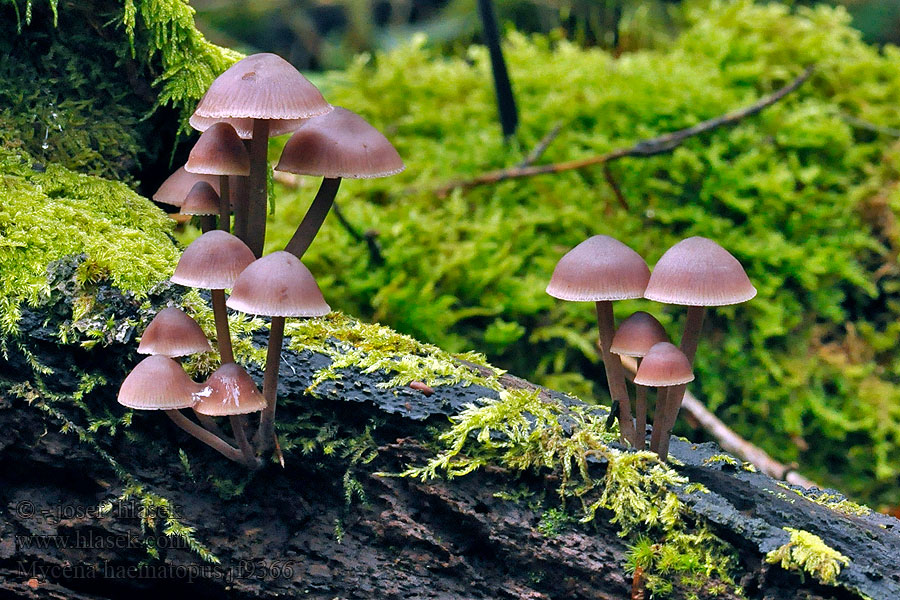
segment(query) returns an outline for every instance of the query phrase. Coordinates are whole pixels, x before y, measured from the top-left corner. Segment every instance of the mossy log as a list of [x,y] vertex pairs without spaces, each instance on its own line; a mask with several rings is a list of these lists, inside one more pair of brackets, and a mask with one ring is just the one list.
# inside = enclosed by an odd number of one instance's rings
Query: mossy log
[[[460,383],[435,386],[431,396],[407,385],[386,388],[393,374],[379,369],[345,368],[307,394],[307,389],[335,357],[317,352],[284,349],[279,395],[287,401],[278,414],[284,437],[291,440],[291,420],[310,422],[317,440],[346,438],[343,444],[288,448],[284,470],[274,463],[251,477],[174,428],[159,414],[145,413],[111,427],[100,416],[102,403],[119,416],[114,393],[125,371],[136,360],[133,327],[91,349],[57,343],[50,310],[24,309],[17,338],[8,342],[0,370],[0,598],[144,598],[168,592],[203,598],[297,597],[326,598],[631,598],[634,580],[625,567],[635,536],[623,537],[610,512],[601,509],[590,523],[557,516],[559,473],[543,470],[518,472],[498,463],[451,480],[422,480],[389,476],[434,456],[434,432],[470,404],[498,397],[498,391],[535,390],[542,402],[578,405],[578,400],[494,371],[499,386]],[[670,595],[735,598],[738,585],[748,598],[900,598],[900,522],[848,502],[836,494],[801,493],[721,453],[714,445],[673,441],[674,469],[690,481],[674,490],[694,525],[704,523],[735,551],[734,582],[708,581],[691,593],[676,579]],[[110,288],[97,289],[97,298],[121,323],[134,322],[147,307]],[[792,555],[792,534],[784,528],[811,533],[810,555]],[[73,405],[88,403],[95,420],[78,424]],[[87,372],[100,383],[91,390],[77,374]],[[606,465],[595,460],[590,468],[601,478]],[[153,301],[178,299],[172,289]],[[808,574],[781,568],[784,556],[788,567],[804,567]],[[475,378],[490,370],[472,364]],[[834,555],[822,554],[819,543],[832,548]]]

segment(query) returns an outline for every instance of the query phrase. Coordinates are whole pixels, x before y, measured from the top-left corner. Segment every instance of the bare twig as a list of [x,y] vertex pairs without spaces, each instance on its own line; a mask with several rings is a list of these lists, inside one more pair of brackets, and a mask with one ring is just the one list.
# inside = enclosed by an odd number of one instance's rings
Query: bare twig
[[841,118],[851,126],[881,134],[893,137],[900,137],[900,129],[893,128],[879,125],[849,114],[841,113]]
[[[723,449],[752,464],[765,474],[788,483],[806,488],[821,487],[796,472],[793,467],[781,464],[762,450],[741,437],[713,414],[692,394],[688,390],[685,394],[682,405],[682,410],[699,423],[700,427],[710,434]],[[627,372],[633,375],[637,368],[637,364],[634,358],[622,356],[622,363]]]
[[603,164],[603,171],[604,177],[612,190],[621,207],[627,212],[629,211],[629,205],[610,169],[608,164]]
[[518,168],[524,168],[530,166],[539,160],[546,150],[559,134],[562,128],[562,122],[558,120],[552,129],[545,135],[525,158],[519,163]]
[[346,218],[340,208],[336,201],[332,207],[332,211],[342,226],[355,241],[360,242],[365,242],[373,264],[378,265],[384,264],[384,260],[378,238],[378,232],[374,230],[368,230],[364,233],[360,233]]
[[643,140],[629,147],[616,149],[606,153],[566,162],[524,167],[514,167],[489,172],[470,179],[463,179],[452,181],[441,186],[434,191],[439,195],[444,195],[457,188],[466,189],[482,185],[497,183],[511,179],[556,173],[607,163],[624,157],[651,156],[670,152],[679,146],[687,139],[742,120],[758,113],[782,99],[800,87],[813,73],[814,67],[810,66],[800,75],[791,82],[775,92],[762,98],[750,106],[704,121],[693,126],[647,140]]

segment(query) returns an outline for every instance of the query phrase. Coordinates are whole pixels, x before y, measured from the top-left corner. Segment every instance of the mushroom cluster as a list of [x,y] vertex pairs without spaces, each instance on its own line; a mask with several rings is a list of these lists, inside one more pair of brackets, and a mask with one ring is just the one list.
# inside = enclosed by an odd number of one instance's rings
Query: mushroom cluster
[[[191,151],[187,163],[169,176],[152,199],[179,207],[182,214],[199,217],[202,235],[186,248],[171,279],[176,284],[210,290],[221,366],[202,384],[194,382],[173,358],[212,350],[197,322],[175,307],[160,311],[144,332],[139,352],[150,353],[126,378],[119,391],[119,403],[135,409],[163,410],[178,426],[232,460],[259,469],[264,455],[272,450],[283,463],[274,427],[280,359],[286,318],[325,316],[330,310],[312,274],[300,261],[321,227],[332,205],[342,178],[374,178],[398,173],[405,167],[398,153],[383,135],[354,112],[328,104],[318,90],[290,64],[275,54],[254,54],[234,64],[212,83],[189,121],[202,134]],[[268,137],[291,133],[276,169],[324,178],[321,186],[286,249],[262,257],[268,201]],[[262,393],[244,368],[235,363],[227,315],[229,309],[271,318]],[[248,414],[261,413],[255,435],[249,435]],[[231,436],[227,435],[214,418],[229,417]],[[182,414],[181,409],[192,408],[197,422]]]
[[[665,252],[651,274],[644,260],[628,246],[608,236],[598,235],[585,240],[560,259],[547,287],[547,294],[563,300],[596,302],[600,348],[613,407],[610,412],[617,414],[622,441],[640,449],[646,447],[647,387],[659,388],[649,448],[663,460],[667,458],[670,438],[688,383],[694,379],[692,368],[706,307],[741,303],[755,297],[756,291],[737,259],[712,240],[700,237],[686,238]],[[650,314],[639,311],[627,318],[615,329],[612,307],[613,300],[644,298],[668,304],[688,306],[680,348],[671,344],[662,325]],[[639,364],[635,379],[635,417],[631,411],[631,403],[620,356],[634,356]]]

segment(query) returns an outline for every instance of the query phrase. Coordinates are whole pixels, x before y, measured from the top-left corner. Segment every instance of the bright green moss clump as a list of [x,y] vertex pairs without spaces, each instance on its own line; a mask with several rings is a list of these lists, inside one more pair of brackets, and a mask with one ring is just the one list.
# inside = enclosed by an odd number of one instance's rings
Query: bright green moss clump
[[[459,59],[435,56],[420,39],[386,54],[362,57],[346,71],[327,78],[326,98],[363,114],[388,135],[406,161],[407,171],[389,179],[344,182],[337,202],[358,230],[377,229],[385,264],[371,262],[365,243],[354,241],[332,216],[305,259],[335,306],[346,312],[382,322],[450,351],[476,348],[505,369],[590,398],[598,371],[592,310],[584,304],[555,302],[543,292],[557,258],[587,236],[604,233],[627,242],[653,264],[670,245],[688,235],[715,238],[744,264],[760,295],[748,304],[711,311],[697,360],[694,390],[737,431],[784,462],[797,461],[808,476],[875,504],[895,499],[900,468],[900,271],[896,259],[900,246],[896,217],[900,202],[900,147],[896,138],[850,119],[861,119],[877,127],[900,127],[896,98],[900,98],[900,51],[865,46],[840,8],[796,9],[743,1],[693,4],[684,33],[666,45],[617,57],[551,39],[510,35],[506,49],[523,121],[518,138],[505,146],[498,130],[487,50],[476,46]],[[506,182],[438,198],[431,190],[450,179],[517,164],[558,121],[563,128],[541,161],[555,162],[595,155],[741,108],[787,83],[812,63],[816,74],[799,90],[754,118],[691,140],[668,156],[624,159],[609,166],[630,208],[621,207],[599,168]],[[302,180],[299,190],[279,189],[269,248],[282,248],[311,200],[317,181]],[[618,318],[640,308],[658,316],[677,340],[684,311],[647,302],[617,303]]]
[[821,538],[809,532],[786,527],[784,530],[790,534],[790,541],[777,549],[769,552],[764,560],[769,563],[780,563],[783,568],[807,573],[823,584],[834,585],[842,567],[850,564],[850,559],[825,544]]

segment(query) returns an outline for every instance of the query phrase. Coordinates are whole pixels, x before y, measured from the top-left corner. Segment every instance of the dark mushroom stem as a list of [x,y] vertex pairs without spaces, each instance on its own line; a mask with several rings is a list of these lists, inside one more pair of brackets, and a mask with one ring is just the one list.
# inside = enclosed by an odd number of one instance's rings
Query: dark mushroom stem
[[[668,388],[666,395],[665,406],[658,449],[657,453],[661,460],[667,460],[671,431],[676,421],[687,387],[686,383]],[[683,336],[679,347],[693,366],[706,309],[702,306],[688,306]]]
[[256,469],[262,467],[262,461],[256,457],[256,454],[247,438],[245,429],[246,427],[246,419],[244,415],[232,415],[229,418],[236,441],[243,457],[243,462],[252,469]]
[[247,238],[246,243],[257,258],[262,256],[266,227],[266,220],[268,200],[267,187],[267,155],[268,137],[270,125],[267,119],[253,119],[253,132],[250,147],[250,171],[248,184],[249,192],[248,196],[249,200],[247,219]]
[[332,206],[341,183],[341,178],[324,178],[316,195],[306,214],[291,239],[284,249],[293,254],[298,258],[302,257],[315,238]]
[[231,185],[233,189],[234,221],[234,235],[240,239],[247,244],[247,222],[248,200],[248,177],[242,176],[232,176]]
[[[644,450],[646,443],[647,409],[647,387],[635,383],[636,398],[635,401],[635,415],[636,419],[635,430],[635,447],[639,450]],[[641,358],[637,356],[636,360],[638,368],[640,366]]]
[[215,217],[212,215],[200,215],[199,218],[201,232],[205,233],[212,230],[216,228]]
[[243,454],[237,449],[233,447],[217,436],[196,424],[183,415],[179,410],[166,410],[165,413],[176,425],[197,439],[211,447],[229,459],[235,462],[246,464]]
[[271,322],[263,384],[263,395],[266,400],[266,406],[261,415],[257,438],[258,447],[261,453],[271,450],[277,446],[274,429],[274,421],[277,397],[277,387],[279,374],[281,351],[283,341],[285,317],[272,316]]
[[220,201],[220,211],[218,227],[221,230],[230,233],[231,231],[230,217],[231,211],[231,202],[229,184],[229,175],[219,175]]
[[212,289],[211,292],[217,339],[221,362],[222,364],[234,362],[233,350],[227,316],[226,305],[226,301],[223,289]]
[[624,371],[619,356],[612,353],[610,349],[615,331],[612,305],[612,301],[596,301],[596,307],[602,356],[611,397],[614,404],[618,401],[619,413],[619,423],[621,437],[630,444],[635,445],[636,434],[632,417],[630,400],[625,380]]

